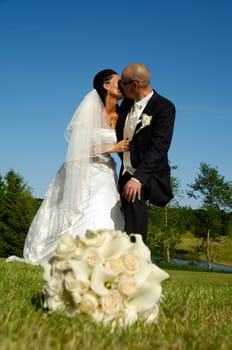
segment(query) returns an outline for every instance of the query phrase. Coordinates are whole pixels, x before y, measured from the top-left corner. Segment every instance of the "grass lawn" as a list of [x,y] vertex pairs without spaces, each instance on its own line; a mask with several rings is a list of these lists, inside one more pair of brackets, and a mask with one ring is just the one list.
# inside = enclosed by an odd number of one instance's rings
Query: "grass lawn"
[[116,329],[112,334],[109,328],[94,324],[87,316],[68,318],[64,315],[59,313],[49,315],[41,306],[41,293],[44,283],[42,279],[42,268],[18,263],[6,263],[0,258],[0,350],[33,350],[62,349],[69,350],[76,349],[107,350],[122,350],[126,349],[135,350],[157,349],[168,350],[186,350],[190,349],[201,350],[232,350],[232,344],[232,274],[179,271],[168,271],[171,278],[163,283],[163,290],[164,298],[160,308],[160,314],[158,323],[148,326],[139,323],[127,329]]

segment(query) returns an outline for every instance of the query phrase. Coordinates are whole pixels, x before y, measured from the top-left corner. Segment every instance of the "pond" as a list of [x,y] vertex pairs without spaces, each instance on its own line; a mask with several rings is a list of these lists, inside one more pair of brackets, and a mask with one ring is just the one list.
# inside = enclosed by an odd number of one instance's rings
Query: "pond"
[[[172,258],[171,260],[173,263],[185,265],[192,265],[197,266],[197,267],[206,269],[208,268],[208,264],[204,262],[199,262],[187,260],[182,259]],[[219,271],[227,271],[232,272],[232,266],[229,266],[217,264],[212,264],[212,270]]]

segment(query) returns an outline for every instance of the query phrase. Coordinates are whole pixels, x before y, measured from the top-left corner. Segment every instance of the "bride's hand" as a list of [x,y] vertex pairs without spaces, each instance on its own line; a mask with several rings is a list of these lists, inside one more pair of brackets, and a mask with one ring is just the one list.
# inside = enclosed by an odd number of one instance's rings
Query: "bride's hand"
[[126,140],[123,140],[117,143],[113,148],[114,148],[114,152],[119,153],[127,151],[129,151],[130,141],[128,139],[124,139]]

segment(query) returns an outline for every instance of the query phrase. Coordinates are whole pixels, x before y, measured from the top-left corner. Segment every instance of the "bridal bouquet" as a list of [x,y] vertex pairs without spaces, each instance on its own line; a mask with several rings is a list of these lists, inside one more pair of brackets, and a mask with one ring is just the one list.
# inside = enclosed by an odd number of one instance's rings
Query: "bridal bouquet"
[[82,313],[90,314],[94,321],[106,323],[111,322],[123,326],[132,324],[138,320],[143,320],[148,323],[153,322],[158,316],[159,304],[162,294],[161,282],[169,277],[167,273],[151,262],[150,250],[143,242],[140,234],[132,234],[128,235],[120,231],[108,230],[93,231],[87,231],[85,236],[73,238],[70,234],[64,235],[60,240],[53,257],[47,262],[43,264],[44,270],[43,278],[46,282],[44,289],[45,301],[45,307],[51,311],[62,310],[70,316]]

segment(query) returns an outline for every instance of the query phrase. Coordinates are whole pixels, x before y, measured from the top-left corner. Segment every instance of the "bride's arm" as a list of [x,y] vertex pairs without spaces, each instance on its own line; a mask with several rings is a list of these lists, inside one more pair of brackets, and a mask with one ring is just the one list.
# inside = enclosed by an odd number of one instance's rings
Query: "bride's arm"
[[127,139],[120,141],[114,145],[105,149],[104,151],[103,149],[103,154],[112,153],[119,153],[124,152],[129,150],[129,145],[130,141]]
[[128,139],[124,139],[126,140],[122,140],[117,143],[113,145],[100,145],[102,146],[96,145],[92,145],[91,150],[91,155],[94,156],[99,156],[100,154],[105,155],[103,154],[115,153],[119,153],[124,152],[129,150],[130,142]]

